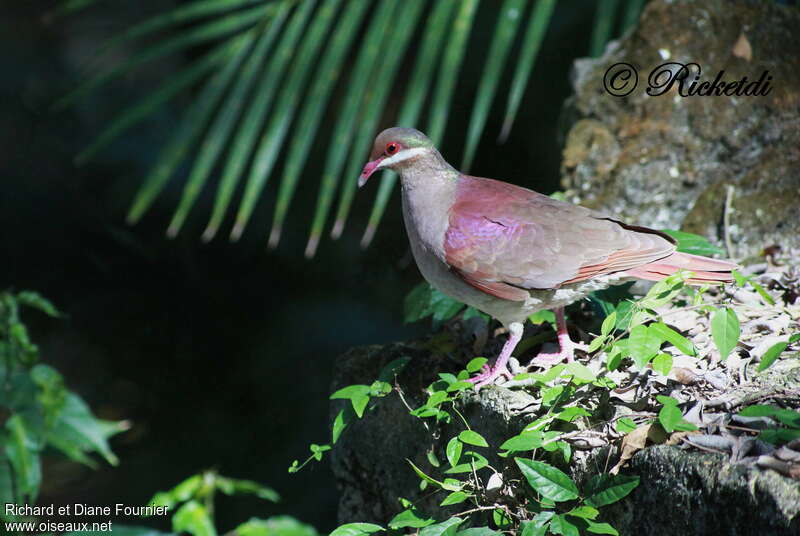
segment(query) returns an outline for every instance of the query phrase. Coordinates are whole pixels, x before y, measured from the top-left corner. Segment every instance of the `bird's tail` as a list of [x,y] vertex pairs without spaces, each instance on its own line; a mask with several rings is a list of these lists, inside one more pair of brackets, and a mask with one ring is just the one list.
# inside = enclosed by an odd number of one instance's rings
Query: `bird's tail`
[[714,283],[725,283],[733,281],[732,270],[740,267],[733,262],[684,253],[675,252],[670,255],[657,261],[627,270],[625,274],[642,279],[658,281],[681,270],[687,270],[694,274],[686,281],[691,284]]

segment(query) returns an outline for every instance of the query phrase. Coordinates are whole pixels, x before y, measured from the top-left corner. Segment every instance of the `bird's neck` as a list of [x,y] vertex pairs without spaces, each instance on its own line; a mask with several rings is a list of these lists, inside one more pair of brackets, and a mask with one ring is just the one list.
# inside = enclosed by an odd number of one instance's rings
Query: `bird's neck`
[[455,200],[459,172],[447,163],[435,149],[430,153],[415,159],[399,170],[402,185],[404,218],[410,235],[417,235],[425,247],[442,259],[444,254],[443,244],[449,221],[449,210]]

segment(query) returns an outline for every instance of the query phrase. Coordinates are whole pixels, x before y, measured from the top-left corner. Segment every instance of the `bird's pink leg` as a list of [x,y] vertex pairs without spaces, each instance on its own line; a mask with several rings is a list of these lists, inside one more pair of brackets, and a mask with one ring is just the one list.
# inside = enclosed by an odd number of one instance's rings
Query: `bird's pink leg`
[[566,360],[571,363],[574,359],[574,349],[578,346],[569,337],[563,307],[560,307],[555,310],[557,329],[557,335],[560,351],[557,353],[540,353],[532,360],[532,364],[545,365],[553,365]]
[[467,380],[468,381],[474,383],[477,389],[492,382],[500,376],[504,376],[510,378],[511,374],[506,367],[508,361],[513,351],[521,339],[523,332],[523,324],[515,322],[509,325],[509,337],[497,358],[493,367],[485,367],[481,374]]

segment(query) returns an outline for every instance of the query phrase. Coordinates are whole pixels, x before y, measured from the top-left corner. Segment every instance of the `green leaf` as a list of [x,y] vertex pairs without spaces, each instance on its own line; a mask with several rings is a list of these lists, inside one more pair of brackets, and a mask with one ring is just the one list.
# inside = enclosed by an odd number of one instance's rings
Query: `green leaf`
[[469,361],[469,362],[466,366],[466,370],[471,373],[476,372],[481,370],[484,365],[488,362],[488,359],[483,357],[476,357]]
[[15,413],[6,421],[5,426],[9,433],[9,437],[4,447],[4,453],[13,471],[13,481],[16,486],[16,494],[18,502],[25,502],[34,503],[38,495],[41,479],[41,468],[37,443],[37,438],[33,437],[21,416]]
[[[300,42],[296,55],[292,59],[292,67],[288,72],[288,77],[275,104],[271,118],[262,136],[258,147],[254,155],[249,175],[231,234],[232,240],[237,240],[243,232],[250,218],[262,191],[270,175],[282,147],[284,140],[301,100],[303,89],[314,65],[330,26],[333,22],[341,0],[323,0],[321,7],[316,11]],[[301,7],[308,3],[314,4],[314,0],[306,0]]]
[[419,536],[455,536],[458,526],[464,522],[464,519],[457,517],[453,517],[442,522],[427,526],[423,528],[419,532]]
[[564,374],[568,374],[574,377],[574,379],[584,382],[590,382],[595,380],[596,376],[589,368],[582,364],[575,361],[567,363],[565,367]]
[[196,501],[192,500],[182,505],[175,513],[172,519],[172,523],[173,531],[178,533],[187,532],[195,536],[215,536],[217,534],[208,512],[203,505]]
[[430,307],[431,296],[433,289],[427,282],[423,281],[416,286],[406,296],[404,302],[404,322],[409,323],[418,321],[431,314]]
[[711,320],[712,336],[714,342],[720,352],[722,361],[726,359],[737,344],[740,334],[740,327],[738,319],[735,312],[729,308],[721,308],[716,310]]
[[[419,121],[419,116],[428,93],[434,75],[437,71],[439,57],[445,48],[442,44],[448,35],[447,27],[457,6],[457,2],[453,0],[440,0],[432,3],[412,74],[406,87],[404,99],[396,124],[401,125],[416,125]],[[397,174],[390,170],[385,170],[380,179],[380,184],[368,223],[361,241],[362,247],[366,248],[372,240],[378,225],[384,213],[397,180]]]
[[340,526],[330,533],[330,536],[362,536],[385,530],[382,526],[369,523],[349,523]]
[[479,470],[489,465],[488,460],[483,456],[473,451],[468,451],[462,455],[471,461],[460,463],[443,472],[446,474],[451,474],[468,473]]
[[613,311],[604,319],[601,328],[601,335],[606,336],[610,335],[616,326],[617,316],[618,315],[617,311]]
[[329,139],[337,140],[335,144],[330,144],[325,163],[309,238],[305,253],[306,257],[314,257],[322,231],[330,209],[339,179],[354,140],[357,123],[373,72],[384,49],[383,44],[386,38],[387,46],[391,47],[387,35],[396,10],[393,2],[380,2],[370,14],[368,28],[347,85],[348,89],[339,108],[338,118]]
[[528,451],[542,447],[543,435],[541,431],[535,430],[537,431],[523,432],[509,439],[499,447],[510,452],[521,452]]
[[566,536],[580,536],[579,528],[567,519],[564,514],[558,514],[552,518],[549,528],[550,532],[554,534]]
[[792,441],[800,438],[800,429],[765,429],[759,432],[758,438],[772,444],[780,444]]
[[181,482],[171,490],[164,492],[158,492],[149,502],[159,506],[165,506],[172,510],[178,504],[183,503],[195,497],[204,485],[202,473],[190,477]]
[[611,475],[607,473],[603,473],[591,477],[587,484],[585,491],[586,497],[584,504],[597,508],[614,503],[624,498],[634,489],[639,485],[639,476],[617,475]]
[[[235,479],[219,476],[215,478],[216,488],[228,495],[253,495],[261,499],[273,502],[280,502],[280,496],[274,489],[251,480],[241,479]],[[326,451],[332,448],[328,445],[322,446],[312,445],[312,452],[317,451]]]
[[513,43],[526,4],[525,0],[505,0],[500,10],[491,44],[473,106],[473,110],[468,129],[464,156],[461,167],[462,172],[466,173],[471,166],[479,140],[484,129],[491,105],[501,78],[508,54]]
[[652,360],[652,366],[654,371],[666,377],[670,372],[672,368],[673,363],[673,359],[671,355],[666,353],[660,353]]
[[538,0],[532,8],[526,32],[524,36],[520,54],[516,62],[516,70],[510,88],[500,139],[505,140],[510,132],[537,56],[541,44],[549,24],[552,13],[556,4],[556,0]]
[[269,243],[270,247],[277,246],[287,214],[304,166],[308,160],[309,149],[316,136],[327,103],[340,74],[348,51],[359,29],[366,10],[371,5],[367,2],[348,2],[342,14],[337,16],[335,32],[326,45],[324,54],[320,60],[301,110],[301,114],[294,129],[296,133],[292,138],[288,151],[276,203]]
[[685,431],[696,430],[697,427],[683,419],[682,413],[678,406],[678,402],[673,398],[666,396],[660,395],[655,398],[664,405],[658,415],[659,421],[666,432],[671,433],[674,431]]
[[[309,525],[304,524],[289,516],[274,516],[265,520],[261,519],[253,518],[237,527],[233,532],[238,536],[318,536],[316,529]],[[365,532],[358,532],[356,536],[362,536],[369,533]]]
[[800,428],[800,412],[769,405],[751,405],[739,412],[739,415],[751,417],[761,417],[763,416],[774,417],[786,425],[796,428]]
[[636,429],[636,423],[631,419],[627,417],[623,417],[616,421],[615,426],[616,430],[621,433],[626,434],[631,432]]
[[378,378],[379,381],[388,382],[392,382],[396,376],[400,373],[411,360],[411,357],[407,356],[403,356],[393,360],[383,367],[380,372]]
[[698,235],[681,231],[671,230],[661,230],[666,234],[677,240],[677,250],[681,252],[697,255],[705,256],[722,255],[726,255],[724,250],[710,243],[705,237]]
[[440,506],[445,506],[462,503],[472,495],[462,491],[456,491],[449,494],[440,504]]
[[391,519],[388,524],[389,528],[396,530],[404,528],[421,528],[435,523],[434,519],[426,517],[418,510],[412,507],[401,512]]
[[533,314],[529,315],[528,319],[534,324],[539,324],[548,323],[555,327],[556,322],[555,315],[552,310],[540,310]]
[[442,62],[438,70],[438,79],[431,100],[427,133],[435,145],[439,145],[442,139],[448,116],[449,109],[456,83],[459,79],[458,73],[466,51],[469,36],[478,4],[478,0],[460,0],[452,26],[448,32],[447,46],[443,50]]
[[464,430],[458,435],[458,439],[463,443],[480,447],[488,447],[488,444],[484,438],[478,433],[474,431],[470,430]]
[[587,531],[591,533],[598,534],[615,536],[619,536],[618,531],[614,527],[607,523],[599,523],[586,519],[587,527]]
[[330,395],[329,399],[348,399],[359,398],[369,394],[370,390],[370,386],[359,384],[355,384],[353,385],[347,386],[336,391]]
[[39,310],[49,316],[57,318],[61,316],[61,314],[51,302],[37,293],[32,291],[22,291],[16,294],[16,298],[19,303]]
[[790,345],[798,341],[800,341],[800,333],[796,333],[796,334],[791,335],[788,341]]
[[530,460],[522,458],[515,458],[515,461],[526,479],[533,489],[546,498],[556,502],[572,500],[578,498],[578,491],[573,481],[564,473],[558,469],[543,462]]
[[463,443],[459,439],[458,437],[452,437],[448,442],[446,449],[446,456],[449,464],[453,467],[457,465],[460,459],[463,447]]
[[771,366],[783,351],[787,348],[788,344],[787,342],[780,342],[773,345],[762,355],[761,360],[757,368],[759,372],[764,370]]
[[595,508],[590,506],[583,505],[576,507],[565,514],[567,515],[584,519],[593,520],[599,515],[599,511]]
[[502,533],[491,529],[487,527],[475,527],[461,530],[456,533],[456,536],[501,536]]
[[648,329],[653,331],[661,339],[670,343],[683,353],[690,356],[696,356],[696,350],[691,342],[683,336],[662,322],[656,322],[647,327]]
[[587,417],[591,415],[589,412],[582,408],[577,406],[568,407],[556,414],[556,418],[567,422],[571,422],[575,420],[579,416]]
[[659,351],[662,340],[656,332],[650,330],[648,326],[638,325],[631,329],[629,339],[628,350],[632,359],[639,370],[643,370],[647,364]]
[[112,436],[128,429],[128,424],[124,422],[115,422],[100,420],[95,418],[83,400],[73,393],[68,393],[61,411],[56,418],[47,436],[48,443],[72,458],[81,461],[81,453],[96,452],[102,455],[109,464],[117,466],[118,460],[111,450],[108,444],[108,439]]

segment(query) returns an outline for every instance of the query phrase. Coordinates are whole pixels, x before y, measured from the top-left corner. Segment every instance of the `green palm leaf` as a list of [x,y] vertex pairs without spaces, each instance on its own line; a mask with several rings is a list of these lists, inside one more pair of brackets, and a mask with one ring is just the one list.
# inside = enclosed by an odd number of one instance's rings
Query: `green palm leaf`
[[[111,67],[94,73],[56,103],[56,107],[68,106],[106,84],[154,60],[198,47],[210,47],[134,104],[121,111],[75,159],[84,162],[174,97],[203,84],[147,175],[129,210],[128,222],[138,222],[185,161],[190,167],[181,198],[167,229],[170,237],[181,231],[201,191],[216,180],[216,194],[203,240],[213,239],[222,224],[246,169],[247,179],[231,233],[235,241],[246,228],[279,161],[284,161],[268,243],[273,248],[278,242],[307,162],[316,156],[313,142],[328,111],[335,119],[321,177],[305,255],[313,257],[337,192],[340,197],[331,236],[340,237],[353,204],[357,176],[393,95],[402,96],[396,122],[404,126],[418,126],[426,109],[426,132],[436,144],[442,142],[468,47],[485,47],[488,51],[481,70],[465,143],[463,167],[468,168],[474,158],[521,24],[527,25],[514,64],[500,139],[507,137],[521,103],[540,46],[552,16],[555,0],[504,0],[502,4],[477,0],[304,0],[191,0],[135,24],[103,44],[93,58],[141,41],[139,50]],[[380,183],[362,240],[364,247],[372,241],[398,179],[387,171]],[[592,40],[594,52],[612,35],[618,1],[599,0]],[[479,6],[487,10],[496,7],[490,34],[472,32]],[[63,15],[80,10],[97,0],[65,0],[50,15]],[[636,0],[624,6],[622,27],[634,23],[644,0]],[[406,59],[414,65],[407,82],[396,84],[397,74]],[[418,46],[410,47],[417,32],[421,34]]]

